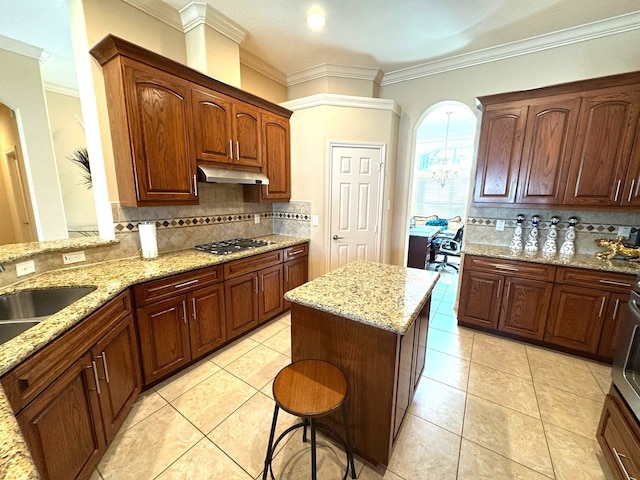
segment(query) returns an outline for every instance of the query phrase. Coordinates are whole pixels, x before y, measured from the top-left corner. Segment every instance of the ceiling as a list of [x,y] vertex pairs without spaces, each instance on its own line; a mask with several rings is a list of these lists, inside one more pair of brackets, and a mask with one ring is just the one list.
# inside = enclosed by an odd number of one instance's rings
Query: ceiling
[[[639,0],[446,0],[318,0],[271,0],[262,8],[256,8],[256,0],[206,0],[209,5],[248,32],[240,47],[287,76],[324,64],[364,67],[379,69],[386,73],[451,57],[524,40],[631,13],[640,13]],[[43,63],[43,75],[47,82],[65,83],[62,73],[72,67],[71,41],[68,26],[66,0],[0,0],[0,34],[47,50],[52,56]],[[175,26],[181,25],[178,11],[192,0],[125,0],[130,4],[147,11],[156,12]],[[314,32],[305,25],[304,18],[311,8],[321,9],[327,17],[325,29]]]

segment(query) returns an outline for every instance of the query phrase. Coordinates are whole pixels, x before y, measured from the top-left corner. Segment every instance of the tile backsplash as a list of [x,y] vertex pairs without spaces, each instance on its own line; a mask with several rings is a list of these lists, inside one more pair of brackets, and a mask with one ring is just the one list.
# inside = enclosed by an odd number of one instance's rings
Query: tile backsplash
[[[523,238],[525,242],[531,226],[531,218],[535,215],[540,216],[539,233],[539,246],[543,244],[546,238],[552,216],[560,217],[557,244],[559,248],[563,241],[568,225],[568,218],[574,216],[578,218],[575,243],[577,253],[589,254],[603,250],[594,244],[594,240],[600,238],[616,239],[618,227],[623,226],[631,227],[631,235],[629,242],[635,242],[640,224],[640,213],[630,212],[611,212],[568,210],[555,210],[499,207],[486,207],[470,206],[464,232],[465,242],[508,246],[512,238],[516,223],[516,216],[522,213],[525,217],[523,224]],[[504,231],[496,231],[496,224],[497,220],[505,220],[505,226]]]

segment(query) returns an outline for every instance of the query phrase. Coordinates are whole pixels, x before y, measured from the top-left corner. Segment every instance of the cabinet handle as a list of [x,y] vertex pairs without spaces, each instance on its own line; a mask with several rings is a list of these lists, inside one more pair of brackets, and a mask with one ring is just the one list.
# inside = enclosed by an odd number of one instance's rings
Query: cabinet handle
[[191,302],[192,300],[192,317],[195,321],[197,319],[196,308],[196,301],[195,297],[192,297]]
[[187,324],[186,311],[187,311],[186,302],[185,300],[182,301],[183,307],[183,320],[185,324]]
[[231,138],[229,141],[230,155],[230,159],[232,160],[234,159],[233,148],[233,143]]
[[174,288],[177,289],[183,288],[190,285],[197,284],[199,281],[199,279],[194,279],[196,280],[193,280],[181,283],[175,285]]
[[501,270],[507,270],[517,272],[518,270],[518,268],[510,265],[500,264],[493,264],[494,268]]
[[607,297],[602,297],[601,305],[600,308],[599,313],[599,317],[602,317],[603,310],[606,298]]
[[239,159],[240,159],[240,157],[239,142],[240,141],[236,140],[236,158]]
[[620,282],[603,279],[600,279],[599,282],[600,283],[604,284],[620,286],[625,287],[631,287],[631,284],[623,282]]
[[103,364],[105,375],[105,379],[108,384],[110,382],[109,377],[108,367],[107,362],[106,353],[103,351],[101,354]]
[[502,287],[502,280],[499,280],[498,288],[497,291],[496,298],[499,298],[500,296],[501,291]]
[[612,319],[616,319],[617,315],[618,307],[619,307],[620,299],[616,299],[615,302],[614,310],[612,315]]
[[634,188],[636,179],[634,178],[631,185],[628,197],[628,202],[631,202],[633,195]]
[[507,291],[505,300],[508,300],[509,299],[511,283],[508,283],[507,287]]
[[195,174],[194,173],[193,178],[194,194],[197,198],[198,194],[197,176],[196,174]]
[[95,361],[92,360],[92,368],[96,385],[96,389],[98,394],[101,394],[99,383],[99,381],[97,371],[97,367]]
[[303,253],[304,251],[304,249],[300,249],[298,250],[292,251],[287,254],[290,256],[292,256]]
[[618,199],[620,189],[621,185],[621,179],[619,179],[617,183],[616,193],[615,196],[614,201],[617,201]]
[[261,291],[264,292],[264,275],[261,275]]
[[622,461],[622,458],[627,458],[626,456],[618,452],[615,447],[611,447],[615,455],[617,461],[623,472],[625,476],[626,480],[636,480],[635,478],[630,476],[627,471]]

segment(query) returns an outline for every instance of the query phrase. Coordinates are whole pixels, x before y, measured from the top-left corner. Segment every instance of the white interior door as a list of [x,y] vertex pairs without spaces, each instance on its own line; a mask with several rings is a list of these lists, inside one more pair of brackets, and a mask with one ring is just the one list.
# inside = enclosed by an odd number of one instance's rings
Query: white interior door
[[330,161],[331,165],[330,198],[330,271],[354,260],[379,261],[380,249],[380,228],[383,169],[383,146],[354,146],[332,145]]

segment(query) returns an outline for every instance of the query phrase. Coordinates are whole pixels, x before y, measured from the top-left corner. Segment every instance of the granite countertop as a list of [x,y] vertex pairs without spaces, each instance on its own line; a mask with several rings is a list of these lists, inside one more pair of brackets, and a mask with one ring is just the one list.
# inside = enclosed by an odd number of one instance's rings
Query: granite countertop
[[118,244],[119,242],[114,239],[103,239],[97,236],[91,236],[78,238],[47,241],[0,245],[0,264],[28,258],[32,257],[38,254],[97,247]]
[[466,244],[463,248],[462,252],[466,254],[487,257],[547,264],[561,266],[581,268],[614,272],[636,275],[640,273],[640,263],[631,262],[627,260],[600,260],[593,254],[575,254],[574,256],[566,258],[558,254],[550,258],[545,256],[540,252],[533,255],[523,253],[512,253],[507,246],[501,246],[478,244]]
[[367,324],[396,333],[403,334],[407,331],[430,295],[440,275],[436,272],[363,261],[356,261],[332,271],[286,293],[285,298],[291,302]]
[[[192,250],[188,250],[161,255],[155,259],[130,258],[47,272],[0,289],[0,295],[26,289],[42,289],[51,287],[96,286],[96,290],[51,316],[44,321],[6,343],[0,349],[0,375],[4,374],[23,360],[45,346],[94,311],[132,285],[188,271],[229,262],[237,259],[305,243],[309,239],[279,235],[260,236],[260,239],[275,242],[271,245],[223,256]],[[4,392],[0,386],[0,480],[39,478]]]

